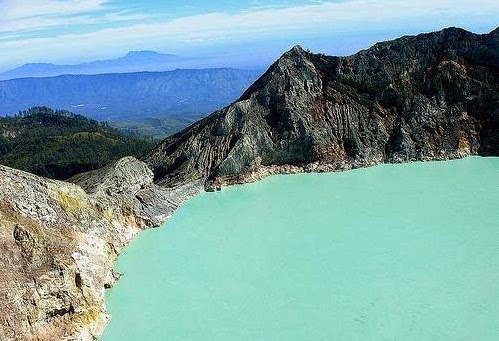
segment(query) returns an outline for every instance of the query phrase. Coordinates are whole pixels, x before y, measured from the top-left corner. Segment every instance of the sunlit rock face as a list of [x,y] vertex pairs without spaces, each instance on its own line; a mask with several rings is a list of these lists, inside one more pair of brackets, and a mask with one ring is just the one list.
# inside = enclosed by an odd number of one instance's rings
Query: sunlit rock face
[[182,132],[164,140],[141,160],[125,158],[110,166],[74,177],[68,182],[52,181],[0,165],[0,340],[92,340],[100,335],[108,319],[104,304],[104,289],[113,285],[118,276],[111,269],[118,254],[137,232],[145,228],[159,225],[187,198],[204,188],[210,190],[235,183],[253,181],[271,174],[310,171],[332,171],[381,163],[456,158],[472,154],[499,155],[499,97],[498,93],[499,55],[499,29],[487,35],[476,35],[457,28],[381,43],[350,57],[332,57],[312,54],[297,46],[285,54],[233,104],[196,123]]
[[119,275],[113,272],[112,267],[114,261],[125,245],[142,229],[157,225],[169,216],[185,198],[196,192],[199,187],[194,184],[171,190],[163,190],[152,183],[153,173],[144,163],[130,157],[120,160],[115,164],[93,172],[82,174],[72,179],[73,183],[50,180],[0,165],[0,340],[93,340],[101,334],[109,318],[104,307],[104,289],[112,286]]
[[172,185],[191,179],[207,178],[207,189],[236,182],[243,182],[277,172],[332,170],[370,165],[382,162],[397,162],[456,158],[472,154],[497,155],[499,151],[499,96],[497,91],[499,62],[499,30],[483,35],[477,35],[461,29],[452,28],[438,32],[381,43],[349,57],[334,57],[312,54],[297,46],[285,54],[233,104],[215,113],[180,133],[165,140],[144,159],[153,169],[160,184]]

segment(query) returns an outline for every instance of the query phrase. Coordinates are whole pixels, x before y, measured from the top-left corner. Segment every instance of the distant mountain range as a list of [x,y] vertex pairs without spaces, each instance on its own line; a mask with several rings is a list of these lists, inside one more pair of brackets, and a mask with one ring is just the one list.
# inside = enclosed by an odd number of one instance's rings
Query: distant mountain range
[[229,55],[220,56],[186,57],[169,54],[164,54],[153,51],[130,51],[125,56],[114,59],[92,61],[92,62],[70,65],[60,65],[49,63],[33,63],[25,64],[14,69],[0,73],[0,80],[4,80],[33,77],[49,77],[72,74],[75,75],[87,75],[117,73],[126,73],[147,71],[152,72],[172,71],[178,69],[232,68],[257,70],[262,73],[270,63],[266,56],[254,56],[249,60],[245,60]]
[[[164,72],[148,72],[89,75],[67,75],[45,78],[25,78],[0,81],[0,116],[10,115],[35,106],[45,106],[67,110],[99,120],[114,121],[140,121],[151,118],[172,119],[171,123],[164,123],[164,130],[169,133],[184,127],[208,113],[224,106],[237,99],[244,90],[258,78],[260,72],[231,69],[202,69],[200,70],[179,70]],[[133,58],[139,61],[144,54],[140,53]]]
[[[161,224],[190,196],[200,191],[202,183],[207,190],[221,189],[225,185],[255,181],[271,174],[322,171],[336,171],[383,163],[422,160],[442,160],[470,155],[499,155],[499,28],[489,34],[479,35],[459,29],[452,29],[384,42],[349,57],[338,57],[310,53],[297,46],[286,53],[235,102],[161,142],[141,158],[145,163],[129,157],[100,169],[72,177],[70,182],[56,182],[0,165],[0,287],[3,291],[0,295],[0,333],[2,340],[64,339],[80,340],[99,335],[109,320],[106,314],[104,289],[113,286],[119,276],[112,271],[113,263],[123,248],[138,231]],[[118,98],[121,88],[113,89],[113,75],[98,80],[107,87],[108,94],[101,94],[96,79],[90,78],[93,89],[74,83],[76,78],[61,77],[33,85],[32,91],[49,93],[70,86],[72,94],[91,92],[103,100],[107,95],[134,103],[153,89],[158,102],[181,86],[183,96],[195,97],[194,89],[203,90],[200,86],[207,77],[210,87],[202,96],[217,95],[226,86],[231,70],[197,71],[190,88],[183,82],[170,82],[162,88],[161,81],[148,78]],[[8,128],[1,133],[7,141],[14,139],[21,130]],[[29,129],[43,128],[43,121],[16,123]],[[15,98],[14,82],[2,93]],[[74,137],[74,132],[59,152],[72,151],[67,146]],[[418,204],[411,198],[401,198],[405,205]],[[52,128],[60,128],[65,119],[59,119]],[[128,74],[127,78],[142,78],[144,74]],[[31,145],[42,147],[49,142],[42,141]],[[447,233],[460,233],[450,225]],[[59,88],[44,88],[56,82]]]
[[71,65],[59,65],[48,63],[29,63],[8,71],[0,73],[0,80],[4,80],[31,77],[48,77],[69,74],[88,74],[119,73],[145,71],[165,71],[172,70],[176,68],[185,67],[187,60],[179,56],[168,54],[162,54],[152,51],[132,51],[124,56],[116,59],[93,61],[93,62]]

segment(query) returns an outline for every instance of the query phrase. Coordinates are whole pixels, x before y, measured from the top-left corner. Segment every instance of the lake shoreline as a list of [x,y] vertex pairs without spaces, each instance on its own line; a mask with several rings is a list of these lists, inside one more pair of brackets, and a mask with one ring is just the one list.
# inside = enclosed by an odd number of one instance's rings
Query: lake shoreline
[[[482,158],[478,158],[476,159],[480,159]],[[163,226],[165,223],[167,222],[163,223]],[[125,274],[126,276],[126,272],[125,270]],[[271,175],[273,174],[268,174]],[[238,187],[240,186],[235,186]],[[182,207],[184,206],[183,204]],[[178,212],[177,210],[176,212]],[[169,219],[168,221],[170,221]],[[185,203],[185,202],[184,201],[184,203]],[[125,251],[126,253],[126,250]]]

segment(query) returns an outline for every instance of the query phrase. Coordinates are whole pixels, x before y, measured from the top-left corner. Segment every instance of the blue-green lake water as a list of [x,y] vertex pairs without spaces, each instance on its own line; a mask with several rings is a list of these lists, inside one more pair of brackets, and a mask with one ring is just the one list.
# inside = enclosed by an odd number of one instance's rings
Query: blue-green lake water
[[112,319],[102,338],[103,341],[293,341],[318,340],[353,341],[359,340],[420,341],[499,341],[499,158],[482,158],[474,157],[456,161],[386,165],[338,173],[273,176],[257,183],[225,189],[221,192],[200,194],[185,203],[162,228],[144,232],[124,251],[117,264],[117,270],[125,274],[116,286],[108,292],[107,303]]

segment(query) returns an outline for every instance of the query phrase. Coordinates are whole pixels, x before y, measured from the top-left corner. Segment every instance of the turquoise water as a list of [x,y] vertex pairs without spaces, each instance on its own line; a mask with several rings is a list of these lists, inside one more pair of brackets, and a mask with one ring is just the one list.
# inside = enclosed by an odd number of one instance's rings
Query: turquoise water
[[117,270],[126,274],[109,293],[106,301],[113,318],[102,339],[106,341],[151,340],[178,341],[303,341],[308,340],[499,341],[499,158],[468,158],[455,161],[382,166],[339,173],[275,176],[254,184],[229,188],[217,193],[204,193],[191,199],[162,228],[144,232],[125,250],[117,265]]

